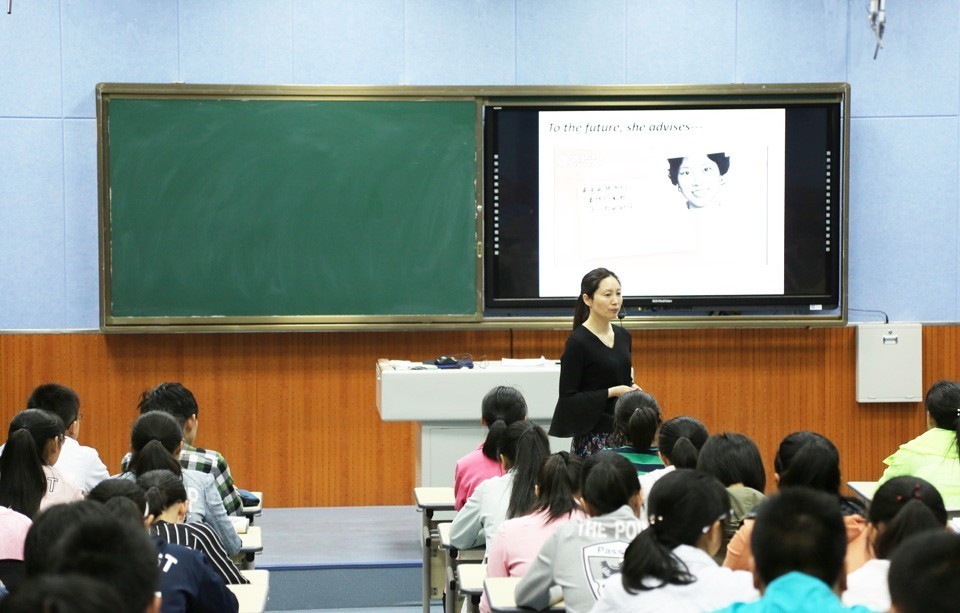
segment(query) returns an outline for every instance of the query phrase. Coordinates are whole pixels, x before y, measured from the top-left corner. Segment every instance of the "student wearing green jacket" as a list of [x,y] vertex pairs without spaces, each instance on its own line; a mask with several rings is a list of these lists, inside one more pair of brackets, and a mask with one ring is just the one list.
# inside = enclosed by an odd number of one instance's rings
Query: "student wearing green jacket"
[[936,383],[928,390],[924,401],[929,430],[903,445],[883,462],[888,466],[879,480],[881,484],[896,476],[912,476],[919,477],[933,484],[941,494],[948,509],[960,507],[960,442],[957,437],[960,426],[960,382],[942,380]]

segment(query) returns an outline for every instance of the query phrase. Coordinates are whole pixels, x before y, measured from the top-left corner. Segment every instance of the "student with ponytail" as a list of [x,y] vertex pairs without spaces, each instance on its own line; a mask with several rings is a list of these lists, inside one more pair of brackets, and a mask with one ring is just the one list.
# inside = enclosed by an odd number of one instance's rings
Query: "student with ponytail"
[[[658,439],[658,451],[665,468],[657,469],[640,476],[641,495],[645,497],[649,494],[653,486],[661,477],[678,468],[696,468],[699,452],[709,437],[709,433],[703,423],[693,417],[681,416],[666,421],[660,427]],[[640,518],[646,528],[647,515],[646,502],[644,498]]]
[[542,428],[532,422],[524,420],[515,422],[507,427],[500,442],[499,453],[501,464],[506,474],[486,480],[479,485],[453,520],[450,533],[451,544],[460,549],[467,549],[489,544],[496,530],[504,520],[525,515],[532,509],[536,501],[535,489],[539,468],[550,453],[548,437]]
[[488,428],[487,439],[476,449],[456,462],[454,487],[455,497],[455,510],[459,510],[481,482],[492,477],[504,475],[499,458],[500,441],[506,429],[510,424],[527,418],[527,407],[526,402],[520,391],[515,388],[506,386],[497,386],[489,391],[483,398],[481,406],[481,424]]
[[7,440],[0,455],[0,505],[31,518],[39,511],[53,505],[83,499],[80,488],[54,467],[60,455],[65,435],[64,423],[56,415],[39,409],[28,409],[15,415],[10,424]]
[[637,536],[626,550],[620,576],[613,576],[607,583],[603,595],[592,610],[596,613],[639,612],[658,613],[663,610],[700,611],[713,611],[736,602],[755,600],[760,596],[754,587],[752,573],[720,568],[712,558],[722,543],[724,530],[723,523],[729,512],[728,497],[723,485],[712,476],[692,469],[678,469],[663,477],[649,496],[650,527]]
[[[824,436],[810,431],[799,431],[786,436],[779,446],[774,462],[775,480],[780,490],[792,487],[802,486],[830,494],[837,499],[843,517],[848,543],[845,560],[845,567],[848,573],[861,567],[867,561],[865,509],[857,500],[841,496],[839,492],[841,481],[839,452],[834,444]],[[750,539],[754,526],[753,516],[749,515],[744,520],[741,527],[728,544],[724,566],[732,569],[753,570],[754,560],[750,545]]]
[[652,445],[662,421],[660,408],[653,396],[641,390],[634,390],[623,395],[617,402],[615,410],[615,432],[628,444],[613,450],[631,461],[640,476],[664,467],[657,447]]
[[881,484],[894,477],[908,475],[923,478],[935,486],[943,497],[947,508],[960,507],[960,414],[960,382],[941,380],[932,385],[926,394],[924,401],[928,431],[902,445],[899,449],[883,461],[887,467],[879,481]]
[[[545,541],[568,520],[586,517],[576,499],[580,489],[582,462],[579,458],[566,452],[559,452],[549,456],[541,466],[536,485],[537,500],[529,514],[504,521],[497,530],[487,553],[487,577],[522,577]],[[481,611],[489,611],[485,597],[480,602]]]
[[169,414],[161,411],[151,411],[140,415],[134,423],[131,433],[131,458],[126,472],[119,474],[121,478],[133,480],[151,470],[168,470],[181,478],[191,503],[186,515],[187,523],[204,521],[214,529],[230,555],[237,553],[241,545],[240,539],[227,516],[223,502],[212,475],[189,469],[183,469],[178,460],[183,443],[182,431],[176,419]]
[[862,605],[872,610],[887,611],[891,605],[887,579],[890,567],[890,559],[901,543],[915,535],[930,532],[944,532],[947,520],[947,514],[941,494],[928,482],[920,478],[903,476],[891,479],[878,488],[871,502],[868,515],[867,539],[875,558],[847,576],[847,588],[841,597],[845,606]]
[[137,484],[144,493],[147,507],[147,515],[154,517],[150,527],[150,534],[159,537],[165,542],[185,546],[204,553],[217,573],[229,584],[245,584],[250,582],[240,572],[230,559],[222,542],[211,527],[202,522],[184,523],[189,504],[186,490],[181,479],[168,470],[150,470],[138,477]]
[[542,610],[563,598],[567,613],[583,613],[590,610],[602,593],[604,584],[608,578],[618,573],[627,546],[641,530],[637,514],[640,508],[639,485],[636,472],[627,458],[606,449],[588,457],[584,462],[581,480],[581,492],[584,510],[588,518],[564,523],[547,539],[515,589],[516,605]]

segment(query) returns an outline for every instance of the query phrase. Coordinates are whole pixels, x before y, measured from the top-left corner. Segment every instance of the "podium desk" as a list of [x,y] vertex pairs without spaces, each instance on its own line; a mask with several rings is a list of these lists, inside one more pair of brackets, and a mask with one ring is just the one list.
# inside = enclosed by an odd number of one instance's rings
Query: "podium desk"
[[[535,365],[517,365],[517,361],[489,361],[475,364],[474,368],[413,370],[395,367],[389,360],[379,360],[376,367],[376,388],[377,408],[383,421],[417,421],[420,431],[419,486],[453,486],[456,461],[477,447],[486,438],[485,429],[480,425],[482,399],[490,389],[500,385],[516,387],[523,394],[528,406],[528,418],[548,429],[558,397],[560,366],[555,360],[544,360]],[[570,450],[570,439],[551,438],[551,451]]]

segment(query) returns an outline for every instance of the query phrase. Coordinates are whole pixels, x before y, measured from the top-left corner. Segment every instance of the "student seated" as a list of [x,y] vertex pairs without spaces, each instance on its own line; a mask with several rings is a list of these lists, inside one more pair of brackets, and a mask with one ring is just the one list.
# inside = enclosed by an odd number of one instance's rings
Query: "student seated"
[[[75,573],[107,583],[118,592],[123,603],[120,613],[160,612],[160,600],[156,595],[159,585],[159,574],[157,564],[157,552],[142,528],[117,520],[99,502],[83,501],[54,508],[38,516],[33,528],[44,533],[44,539],[28,539],[27,559],[29,576],[37,576],[48,573],[59,574]],[[60,525],[43,525],[49,522]]]
[[115,588],[106,582],[74,573],[58,575],[41,575],[26,581],[10,596],[0,599],[0,613],[53,613],[102,613],[106,611],[121,611],[124,607],[123,601]]
[[658,448],[652,445],[661,424],[661,415],[660,408],[653,396],[641,390],[635,390],[625,394],[619,398],[615,406],[614,417],[614,426],[617,437],[629,444],[613,450],[624,456],[633,464],[639,476],[656,470],[664,468],[664,462],[660,457]]
[[901,445],[899,449],[883,461],[887,467],[880,479],[881,484],[895,476],[914,476],[922,478],[934,485],[942,496],[947,508],[960,508],[960,440],[957,435],[960,430],[960,382],[942,380],[934,384],[926,393],[924,402],[928,430],[919,436]]
[[82,499],[81,489],[54,467],[59,458],[65,436],[63,422],[54,414],[38,409],[28,409],[15,415],[10,424],[7,441],[0,456],[0,505],[11,509],[31,518],[40,510],[54,505]]
[[131,431],[131,459],[127,471],[118,476],[132,481],[151,470],[168,470],[180,476],[187,491],[191,503],[186,515],[186,522],[205,522],[215,531],[230,555],[236,554],[241,546],[240,538],[227,516],[212,476],[195,470],[185,469],[177,462],[183,442],[180,427],[172,415],[159,411],[152,411],[143,414],[135,421]]
[[30,518],[18,512],[6,507],[0,506],[0,560],[23,560],[23,548],[26,535],[32,523]]
[[722,485],[713,477],[697,470],[679,469],[665,476],[657,482],[648,499],[650,526],[634,539],[626,551],[620,576],[614,576],[607,583],[603,594],[592,610],[592,613],[684,611],[713,611],[733,603],[754,600],[759,596],[753,585],[752,574],[742,571],[734,571],[718,566],[712,557],[721,546],[724,536],[724,521],[729,513],[728,495]]
[[[858,500],[840,496],[839,490],[841,481],[839,451],[830,440],[819,434],[807,431],[801,431],[790,434],[782,440],[775,457],[775,480],[780,490],[798,486],[805,486],[827,493],[838,500],[847,532],[848,545],[845,562],[848,573],[860,568],[869,558],[865,544],[866,536],[865,510]],[[736,570],[753,570],[753,555],[751,551],[751,533],[753,529],[753,519],[748,515],[728,544],[724,566]]]
[[[487,553],[486,577],[519,577],[524,575],[545,541],[565,523],[573,519],[580,519],[586,517],[577,500],[579,494],[582,466],[580,458],[567,452],[560,452],[551,455],[544,461],[539,471],[535,488],[537,497],[534,506],[525,515],[504,521],[497,530]],[[489,609],[485,594],[481,597],[480,610],[486,613]]]
[[517,605],[542,610],[563,598],[567,613],[588,612],[602,594],[605,581],[619,572],[625,549],[641,529],[637,515],[640,509],[639,486],[636,472],[629,460],[608,449],[587,457],[584,461],[581,484],[582,504],[588,518],[565,523],[546,541],[516,588],[515,597]]
[[757,602],[735,604],[724,610],[734,613],[746,613],[754,611],[803,612],[827,613],[845,611],[867,613],[868,609],[858,606],[847,608],[842,605],[838,596],[845,583],[844,560],[847,541],[846,529],[837,496],[800,486],[785,489],[771,496],[758,507],[755,525],[751,537],[751,546],[755,560],[754,581],[762,596]]
[[450,531],[450,544],[459,549],[468,549],[481,546],[488,546],[500,524],[506,519],[523,516],[532,508],[535,500],[535,485],[539,468],[550,453],[547,435],[541,427],[525,420],[512,423],[506,430],[501,440],[500,459],[506,474],[500,477],[495,477],[481,483],[454,518]]
[[958,607],[957,596],[960,592],[960,535],[940,531],[927,533],[910,538],[901,545],[891,559],[889,575],[889,587],[892,604],[891,611],[898,613],[920,613],[956,611]]
[[716,561],[722,564],[726,556],[727,544],[739,529],[744,518],[765,499],[766,476],[759,450],[756,445],[749,437],[735,433],[723,433],[709,437],[699,454],[697,468],[717,478],[725,487],[729,497],[731,512],[725,523],[725,532],[723,544],[715,556]]
[[[665,467],[639,476],[641,491],[641,499],[649,493],[658,479],[677,468],[696,468],[699,452],[707,440],[709,435],[705,426],[697,419],[685,416],[679,416],[666,421],[660,427],[658,435],[658,454]],[[646,528],[647,514],[647,509],[644,501],[640,515],[641,522]]]
[[[169,543],[179,544],[204,553],[214,569],[229,584],[244,584],[251,583],[239,571],[235,564],[231,561],[223,544],[213,529],[204,522],[184,523],[189,504],[187,493],[182,480],[168,470],[153,470],[145,473],[138,477],[136,484],[137,489],[145,499],[146,513],[150,519],[149,531],[152,536],[156,536]],[[129,485],[128,481],[116,480],[125,485],[119,487]]]
[[460,510],[479,484],[490,478],[504,475],[499,456],[500,442],[506,429],[510,423],[527,419],[527,404],[521,393],[515,387],[499,386],[490,390],[484,397],[481,404],[481,424],[488,428],[487,438],[478,448],[458,460],[455,467],[454,484],[455,501],[454,510]]
[[[179,462],[183,468],[210,474],[213,478],[227,514],[236,515],[242,511],[243,503],[236,488],[227,463],[223,456],[216,451],[194,446],[198,428],[199,407],[193,394],[179,382],[165,382],[150,390],[143,391],[138,406],[141,415],[151,411],[162,411],[170,414],[176,419],[183,433],[183,446],[179,455]],[[121,471],[126,471],[131,456],[129,452],[121,461]]]
[[873,559],[847,576],[847,587],[842,596],[845,605],[859,604],[878,611],[887,611],[891,605],[887,577],[890,566],[890,559],[901,543],[917,534],[928,532],[943,532],[947,521],[947,514],[941,495],[930,483],[915,477],[895,477],[879,487],[873,497],[868,513],[867,539]]
[[[159,588],[162,595],[163,613],[186,612],[211,612],[236,613],[239,607],[237,598],[227,587],[222,577],[216,573],[209,558],[200,551],[169,542],[158,536],[152,536],[151,540],[157,551],[157,561],[160,572]],[[118,487],[107,488],[115,495],[103,504],[112,516],[139,529],[152,520],[141,492],[135,484],[127,482],[133,489],[122,490]],[[109,493],[101,489],[102,494]]]
[[37,514],[27,534],[24,544],[25,573],[27,577],[33,577],[52,572],[53,565],[51,556],[56,544],[69,528],[85,518],[105,515],[105,510],[102,504],[89,500],[82,500],[51,507]]
[[59,458],[54,467],[68,477],[86,493],[90,491],[97,483],[109,477],[108,470],[100,458],[96,449],[78,444],[80,428],[83,416],[80,412],[80,401],[78,395],[71,389],[65,386],[51,383],[38,386],[28,398],[26,408],[42,409],[57,415],[65,425],[65,438]]

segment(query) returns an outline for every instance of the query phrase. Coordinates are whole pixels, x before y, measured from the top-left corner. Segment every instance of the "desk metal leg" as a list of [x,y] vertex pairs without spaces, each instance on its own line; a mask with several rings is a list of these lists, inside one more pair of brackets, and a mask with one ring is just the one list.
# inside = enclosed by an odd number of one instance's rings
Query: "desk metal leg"
[[452,547],[446,550],[446,562],[445,566],[446,578],[446,593],[444,601],[445,605],[444,609],[446,613],[456,613],[456,608],[458,597],[458,586],[456,578],[456,564],[455,559],[458,551]]
[[430,613],[431,593],[431,579],[432,575],[431,563],[432,545],[430,525],[432,518],[432,512],[424,509],[422,519],[422,539],[423,543],[422,580],[423,613]]

